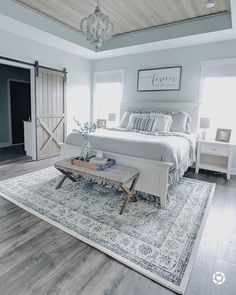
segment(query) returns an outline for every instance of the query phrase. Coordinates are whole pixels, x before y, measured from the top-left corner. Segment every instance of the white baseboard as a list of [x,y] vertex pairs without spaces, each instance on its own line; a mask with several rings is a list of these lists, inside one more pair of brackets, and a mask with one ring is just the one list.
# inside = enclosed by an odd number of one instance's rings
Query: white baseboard
[[236,175],[236,168],[231,168],[231,173],[232,175]]

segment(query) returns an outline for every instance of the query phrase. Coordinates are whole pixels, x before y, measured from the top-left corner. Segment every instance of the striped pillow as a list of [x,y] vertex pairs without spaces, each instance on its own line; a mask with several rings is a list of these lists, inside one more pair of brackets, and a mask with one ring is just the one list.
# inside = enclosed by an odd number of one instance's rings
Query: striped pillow
[[146,132],[151,133],[153,128],[155,124],[155,119],[146,118],[138,117],[136,118],[135,118],[133,122],[133,126],[130,128],[133,130],[141,132]]

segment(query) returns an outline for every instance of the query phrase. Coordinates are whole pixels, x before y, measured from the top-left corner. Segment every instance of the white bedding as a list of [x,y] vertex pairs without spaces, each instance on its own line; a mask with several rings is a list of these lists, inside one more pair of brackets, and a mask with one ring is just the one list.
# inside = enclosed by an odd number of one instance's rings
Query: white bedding
[[[97,129],[94,133],[89,136],[89,141],[94,149],[116,153],[129,155],[142,158],[172,163],[170,170],[169,184],[173,184],[177,182],[187,169],[192,164],[195,159],[195,143],[194,136],[188,134],[172,132],[159,133],[155,135],[126,131],[127,129],[117,128],[115,129]],[[83,138],[77,134],[73,133],[68,136],[66,143],[74,145],[82,145],[83,141]]]

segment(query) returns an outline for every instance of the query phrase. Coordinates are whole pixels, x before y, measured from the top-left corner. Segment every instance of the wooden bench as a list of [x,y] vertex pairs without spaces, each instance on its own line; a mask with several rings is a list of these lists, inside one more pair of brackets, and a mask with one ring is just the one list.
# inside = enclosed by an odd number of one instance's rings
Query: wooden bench
[[56,187],[56,189],[59,189],[67,177],[74,182],[79,180],[74,176],[84,176],[88,177],[93,180],[102,180],[109,184],[113,184],[116,185],[122,189],[126,196],[125,200],[121,208],[119,213],[123,214],[124,210],[126,209],[129,202],[133,197],[133,192],[139,176],[139,172],[138,169],[132,167],[121,165],[116,164],[111,167],[106,169],[102,171],[93,170],[71,164],[71,159],[64,159],[54,163],[55,168],[60,171],[63,175]]

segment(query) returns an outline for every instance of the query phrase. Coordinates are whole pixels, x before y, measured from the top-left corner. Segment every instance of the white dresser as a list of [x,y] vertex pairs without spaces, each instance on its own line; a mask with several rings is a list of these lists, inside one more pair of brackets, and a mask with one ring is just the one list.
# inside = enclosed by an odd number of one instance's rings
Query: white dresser
[[219,142],[212,140],[198,140],[197,147],[196,173],[198,173],[201,168],[203,169],[215,171],[225,173],[227,174],[227,179],[229,180],[230,179],[232,163],[233,156],[234,144],[230,143]]

